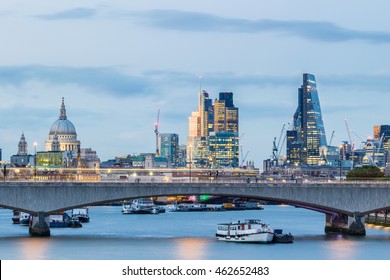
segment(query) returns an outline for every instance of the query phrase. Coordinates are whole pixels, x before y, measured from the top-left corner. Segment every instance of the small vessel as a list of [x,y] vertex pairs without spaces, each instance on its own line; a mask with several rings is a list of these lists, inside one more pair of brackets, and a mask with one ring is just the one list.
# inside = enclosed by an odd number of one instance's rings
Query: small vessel
[[284,234],[282,229],[275,229],[274,231],[274,235],[273,242],[276,243],[293,243],[294,238],[292,234],[291,233],[285,234]]
[[59,213],[53,214],[49,216],[49,226],[52,227],[68,227],[69,225],[70,217],[67,213],[63,212],[65,213]]
[[247,219],[243,222],[238,221],[234,223],[222,223],[217,225],[217,229],[216,236],[217,240],[226,241],[248,243],[271,243],[273,239],[274,235],[274,231],[269,225],[262,222],[258,219]]
[[28,226],[30,222],[30,214],[24,212],[20,212],[19,223],[19,224],[24,226]]
[[72,210],[72,214],[71,215],[72,218],[76,218],[82,223],[89,222],[89,214],[87,206],[82,208],[76,208]]
[[162,212],[163,211],[158,209],[158,208],[151,199],[139,198],[141,199],[134,199],[131,204],[124,204],[121,210],[122,214],[157,214]]
[[75,217],[71,217],[69,221],[68,227],[74,228],[78,228],[83,226],[82,225],[79,219],[80,218]]
[[20,211],[15,210],[13,211],[12,222],[15,224],[19,224],[20,222]]

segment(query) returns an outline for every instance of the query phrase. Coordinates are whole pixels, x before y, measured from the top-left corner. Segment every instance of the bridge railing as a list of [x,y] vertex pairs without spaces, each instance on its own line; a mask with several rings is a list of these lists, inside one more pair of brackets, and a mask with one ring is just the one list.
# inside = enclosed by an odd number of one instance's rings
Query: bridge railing
[[98,180],[33,180],[17,179],[0,181],[0,184],[10,182],[31,182],[51,183],[49,182],[57,183],[61,182],[94,183],[113,183],[134,184],[147,183],[170,184],[174,183],[195,184],[233,184],[264,185],[264,184],[271,185],[295,185],[299,184],[318,185],[332,185],[336,184],[345,185],[390,185],[390,181],[376,180],[366,180],[368,181],[358,180],[351,181],[343,180],[339,181],[335,180],[269,180],[262,180],[254,178],[238,178],[230,179],[226,178],[218,179],[206,179],[194,178],[190,179],[186,178],[171,180],[160,180],[134,179],[133,178],[125,180],[120,179]]

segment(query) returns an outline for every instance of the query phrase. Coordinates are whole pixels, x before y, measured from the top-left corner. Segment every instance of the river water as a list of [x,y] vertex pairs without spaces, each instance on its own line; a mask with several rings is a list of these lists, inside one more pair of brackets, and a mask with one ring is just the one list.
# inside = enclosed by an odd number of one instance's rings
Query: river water
[[[122,215],[120,206],[95,206],[89,208],[90,222],[84,223],[82,228],[51,228],[51,238],[34,238],[29,236],[28,227],[12,224],[12,211],[0,208],[0,259],[5,260],[226,260],[381,260],[390,260],[390,228],[367,226],[367,235],[363,237],[355,237],[324,233],[325,214],[289,206],[268,205],[262,210],[211,212],[171,212],[154,215]],[[296,237],[293,244],[244,244],[215,241],[216,224],[220,223],[247,219],[258,218],[276,228],[281,228],[285,232],[290,232]]]

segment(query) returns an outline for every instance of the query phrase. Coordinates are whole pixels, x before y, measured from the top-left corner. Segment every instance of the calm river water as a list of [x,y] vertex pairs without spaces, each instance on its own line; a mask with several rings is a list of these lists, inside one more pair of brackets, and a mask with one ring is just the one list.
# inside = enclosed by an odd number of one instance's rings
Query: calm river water
[[[51,228],[51,238],[31,238],[28,233],[28,227],[12,224],[12,211],[0,208],[0,259],[5,260],[140,260],[187,260],[192,259],[209,260],[254,260],[258,259],[279,260],[367,260],[390,260],[390,228],[367,227],[367,237],[351,237],[324,233],[325,218],[324,214],[289,206],[279,206],[271,205],[262,210],[211,212],[174,212],[155,215],[122,215],[120,206],[102,206],[90,207],[90,223],[84,223],[82,228]],[[248,244],[228,243],[215,240],[216,223],[244,220],[249,218],[259,218],[274,228],[281,228],[286,232],[290,232],[295,236],[294,244]]]

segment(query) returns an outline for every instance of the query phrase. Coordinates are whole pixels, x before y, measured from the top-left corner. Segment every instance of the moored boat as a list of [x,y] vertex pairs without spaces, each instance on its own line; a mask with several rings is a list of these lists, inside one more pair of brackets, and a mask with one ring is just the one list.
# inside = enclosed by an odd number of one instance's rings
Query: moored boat
[[82,227],[82,226],[78,218],[76,217],[70,217],[67,213],[63,212],[64,213],[59,213],[53,214],[49,216],[49,226],[52,227],[70,227],[75,228]]
[[15,210],[13,211],[12,222],[15,224],[19,224],[20,222],[20,211]]
[[222,223],[217,225],[217,229],[216,236],[217,240],[226,241],[248,243],[271,243],[273,239],[274,235],[273,229],[266,224],[262,222],[258,219],[248,219],[243,222],[238,221],[234,223]]
[[124,204],[121,211],[124,214],[156,214],[160,213],[165,212],[165,209],[159,210],[158,208],[151,199],[146,199],[140,198],[142,199],[134,199],[131,204]]
[[52,227],[67,227],[69,226],[70,216],[64,212],[65,213],[59,213],[53,214],[49,216],[49,226]]
[[20,212],[19,224],[24,226],[28,226],[30,222],[30,214],[24,212]]
[[276,243],[293,243],[294,238],[292,234],[291,233],[285,234],[282,229],[275,229],[274,231],[274,235],[273,242]]
[[71,218],[76,218],[82,223],[89,222],[90,219],[88,209],[87,207],[82,207],[84,208],[76,208],[72,210]]

